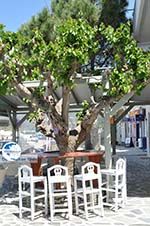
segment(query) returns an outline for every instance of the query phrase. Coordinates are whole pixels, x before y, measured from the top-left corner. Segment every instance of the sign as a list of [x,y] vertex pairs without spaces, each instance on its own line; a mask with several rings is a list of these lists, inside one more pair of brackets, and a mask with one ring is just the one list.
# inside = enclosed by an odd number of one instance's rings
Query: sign
[[5,144],[2,149],[2,156],[5,160],[10,161],[14,161],[18,159],[20,157],[21,153],[21,149],[19,145],[17,143],[13,142],[9,142]]
[[35,155],[31,154],[24,154],[26,155],[22,154],[17,160],[17,162],[29,162],[27,161],[34,163],[32,162],[37,162],[38,160],[38,156],[36,153]]

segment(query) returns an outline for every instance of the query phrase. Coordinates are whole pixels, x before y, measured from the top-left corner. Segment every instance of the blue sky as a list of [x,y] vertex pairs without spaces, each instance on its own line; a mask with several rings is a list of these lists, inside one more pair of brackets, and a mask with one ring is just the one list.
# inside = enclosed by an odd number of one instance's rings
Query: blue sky
[[22,24],[28,21],[32,16],[36,14],[42,10],[42,8],[46,7],[50,5],[50,0],[1,0],[0,11],[0,23],[1,23],[5,25],[7,30],[13,31],[17,31],[17,30],[21,25]]
[[[5,25],[7,30],[13,31],[17,31],[17,30],[21,25],[22,24],[28,21],[31,17],[39,12],[45,7],[51,6],[50,5],[50,0],[1,0],[1,2],[0,23],[1,23]],[[134,0],[129,0],[129,8],[132,9],[133,9],[134,5]],[[129,12],[128,14],[129,18],[132,14],[132,12]]]
[[[134,7],[135,0],[128,0],[128,7],[129,9],[133,9]],[[133,14],[133,11],[129,11],[127,14],[128,17],[131,18]]]

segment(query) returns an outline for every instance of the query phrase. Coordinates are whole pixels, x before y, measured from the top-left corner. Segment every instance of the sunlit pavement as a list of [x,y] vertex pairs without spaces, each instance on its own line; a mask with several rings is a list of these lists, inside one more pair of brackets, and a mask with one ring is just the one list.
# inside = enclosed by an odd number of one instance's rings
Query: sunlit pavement
[[18,225],[24,226],[31,225],[42,226],[49,225],[58,226],[65,225],[72,226],[79,225],[83,226],[87,225],[94,226],[105,226],[109,225],[122,226],[143,226],[150,225],[150,158],[146,156],[146,153],[141,150],[133,148],[122,148],[118,147],[117,156],[125,156],[127,160],[127,175],[128,195],[127,204],[124,208],[120,208],[117,212],[113,212],[113,211],[109,209],[105,209],[105,217],[96,216],[92,216],[88,221],[84,219],[84,216],[77,216],[73,215],[72,219],[68,221],[63,219],[57,219],[57,222],[51,223],[50,219],[42,216],[32,221],[26,218],[22,219],[18,219],[18,198],[13,196],[10,192],[11,196],[7,195],[6,194],[0,197],[0,226],[7,226],[12,225],[17,226]]

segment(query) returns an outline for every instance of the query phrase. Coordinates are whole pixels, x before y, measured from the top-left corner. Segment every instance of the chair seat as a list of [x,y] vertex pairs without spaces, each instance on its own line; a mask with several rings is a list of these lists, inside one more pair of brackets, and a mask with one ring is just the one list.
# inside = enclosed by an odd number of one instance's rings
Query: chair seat
[[51,183],[62,183],[67,181],[72,178],[68,175],[69,176],[51,176]]
[[33,182],[33,183],[40,182],[44,181],[45,179],[45,177],[43,176],[33,176],[32,178],[32,182],[31,179],[30,177],[22,178],[21,177],[20,182],[28,183]]
[[116,170],[114,169],[102,169],[101,172],[101,174],[113,175],[114,174],[115,175],[116,174]]
[[95,194],[99,192],[100,192],[99,188],[96,188],[86,187],[86,191],[83,190],[83,188],[78,188],[78,193],[84,193],[85,192],[87,194],[93,194],[91,193]]
[[45,176],[34,176],[33,179],[33,181],[41,181],[45,180]]
[[74,179],[80,181],[85,180],[86,181],[91,180],[91,176],[93,181],[94,180],[98,179],[98,177],[96,173],[91,174],[93,175],[86,175],[85,173],[84,178],[82,174],[76,175],[75,174]]

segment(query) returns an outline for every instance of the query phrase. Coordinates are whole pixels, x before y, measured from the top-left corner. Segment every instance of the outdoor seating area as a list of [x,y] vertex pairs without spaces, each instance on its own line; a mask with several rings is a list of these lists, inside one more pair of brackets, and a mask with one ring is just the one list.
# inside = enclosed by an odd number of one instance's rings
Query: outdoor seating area
[[15,0],[13,1],[1,1],[0,28],[0,180],[0,226],[124,226],[150,226],[150,103],[149,99],[150,91],[150,31],[149,27],[150,9],[150,0],[123,0],[115,1],[107,0],[103,1],[91,0],[52,0],[36,1],[32,0],[22,2]]
[[[120,157],[116,162],[115,169],[101,169],[100,163],[90,162],[84,162],[82,165],[79,173],[74,175],[71,177],[68,173],[68,168],[59,164],[55,164],[52,166],[47,168],[47,176],[34,176],[32,167],[26,166],[24,165],[18,168],[19,200],[19,218],[29,218],[33,221],[37,217],[41,217],[41,213],[44,212],[45,217],[52,222],[55,221],[70,220],[74,214],[80,218],[88,220],[90,218],[98,216],[103,217],[105,214],[105,206],[114,207],[109,210],[112,211],[119,211],[119,208],[125,207],[126,201],[126,161]],[[39,212],[37,206],[40,206]],[[30,213],[29,215],[23,214],[25,213]],[[113,181],[111,177],[115,177]],[[116,195],[112,195],[113,192]],[[105,173],[105,177],[103,177]]]
[[[149,183],[150,167],[149,158],[145,156],[147,154],[139,149],[131,148],[118,148],[117,155],[113,158],[115,159],[113,173],[116,167],[116,163],[118,159],[122,159],[126,158],[127,170],[126,178],[127,188],[127,199],[124,208],[123,207],[119,197],[119,209],[115,212],[115,208],[110,206],[106,206],[106,192],[102,191],[103,196],[103,200],[104,216],[102,217],[102,213],[101,208],[97,207],[93,209],[88,209],[88,220],[86,219],[86,215],[84,209],[84,205],[79,206],[79,214],[76,213],[75,197],[75,193],[72,186],[71,197],[72,195],[72,215],[70,219],[68,219],[68,212],[62,212],[54,213],[54,223],[52,220],[51,222],[49,197],[50,195],[49,189],[47,189],[48,193],[47,203],[48,209],[48,213],[45,217],[45,207],[44,198],[41,198],[41,200],[35,200],[36,204],[36,211],[41,210],[42,212],[36,212],[33,222],[31,219],[31,212],[26,212],[22,211],[22,218],[19,217],[19,194],[17,180],[18,176],[6,176],[3,185],[1,189],[0,204],[0,209],[1,215],[0,222],[2,226],[6,224],[6,218],[9,225],[19,225],[24,226],[28,224],[29,226],[34,224],[37,225],[54,225],[52,226],[61,225],[71,226],[81,225],[85,226],[90,224],[92,226],[96,224],[104,226],[105,225],[111,226],[118,225],[124,225],[128,226],[137,224],[138,225],[149,225],[150,200]],[[59,197],[54,197],[58,203],[62,206],[54,206],[57,208],[67,208],[67,198],[63,197],[59,199]],[[103,180],[102,181],[102,188],[107,188],[105,179],[104,174],[102,176],[102,172],[107,170],[104,167],[103,162],[100,162],[100,169]],[[30,196],[28,196],[26,202],[23,199],[23,205],[30,208]],[[110,205],[115,200],[114,191],[112,197],[109,193],[109,197]],[[97,192],[94,196],[94,205],[98,204],[97,199],[98,195]],[[81,163],[79,175],[82,176],[82,171],[81,167],[85,165],[86,161]],[[60,183],[56,183],[55,190],[60,191]],[[90,184],[91,183],[87,182],[87,192],[90,191]],[[63,193],[67,196],[64,189],[65,188],[64,183],[61,188],[63,189]],[[84,203],[83,199],[79,199],[79,205]],[[91,201],[90,200],[90,195],[88,194],[87,202]],[[8,165],[9,172],[13,170],[11,170],[11,165]],[[111,183],[111,188],[113,188],[114,183]],[[43,190],[43,185],[38,187]],[[29,194],[29,186],[26,187]],[[93,186],[93,192],[96,188]],[[50,176],[54,176],[54,172]],[[78,185],[81,185],[80,180]],[[95,179],[94,180],[94,184],[96,184]],[[119,188],[119,195],[121,190]],[[95,177],[97,175],[94,173]],[[18,164],[16,167],[18,168]],[[48,176],[47,181],[48,183]],[[91,206],[92,208],[92,201]],[[14,164],[13,167],[14,170]]]

